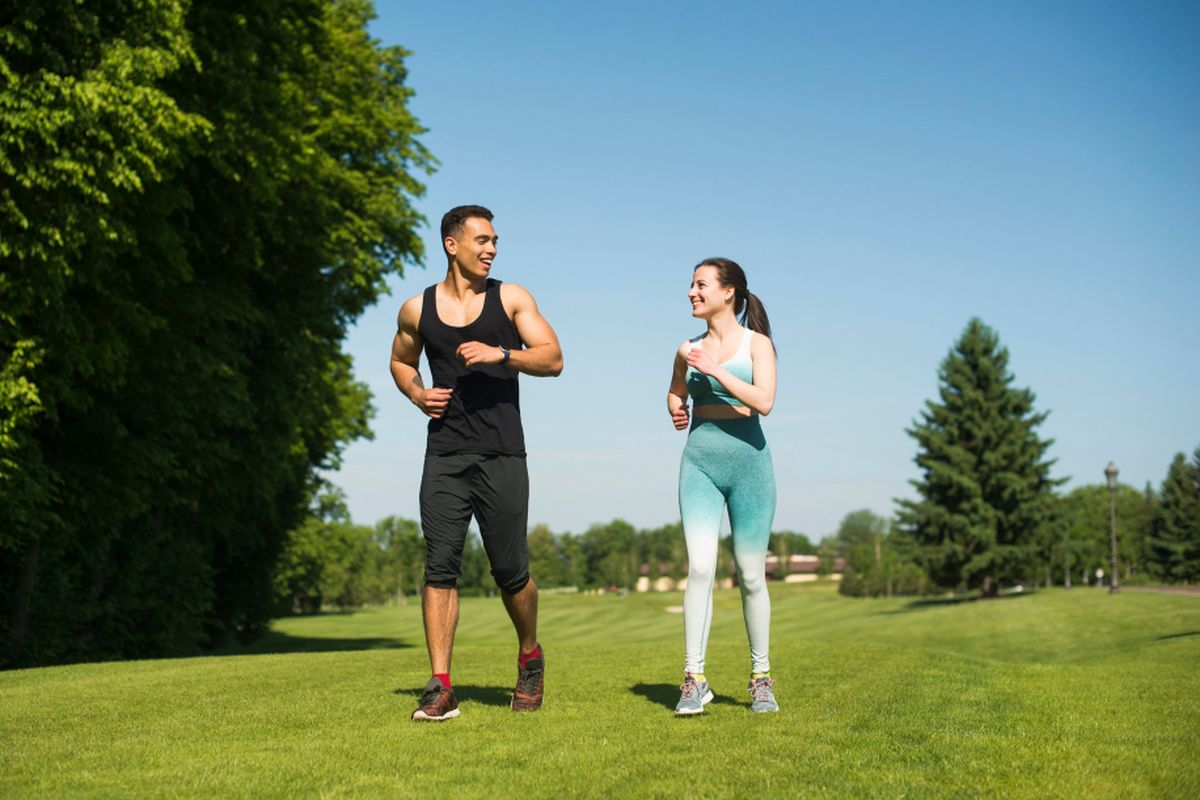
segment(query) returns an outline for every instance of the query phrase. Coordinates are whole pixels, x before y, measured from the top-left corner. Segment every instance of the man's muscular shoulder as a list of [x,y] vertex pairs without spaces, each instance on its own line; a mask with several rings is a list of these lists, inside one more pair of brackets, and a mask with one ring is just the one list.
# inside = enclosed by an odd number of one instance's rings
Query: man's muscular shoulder
[[517,312],[537,307],[530,292],[520,285],[505,282],[500,285],[500,295],[503,307],[511,319]]
[[423,293],[409,298],[402,304],[398,314],[397,323],[398,329],[416,332],[419,323],[423,307],[423,300],[424,296]]

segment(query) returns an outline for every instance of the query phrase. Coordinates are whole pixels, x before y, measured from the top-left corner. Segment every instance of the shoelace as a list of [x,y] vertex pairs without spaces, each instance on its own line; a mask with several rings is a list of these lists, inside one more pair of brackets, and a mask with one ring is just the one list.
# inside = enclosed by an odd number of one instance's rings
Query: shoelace
[[753,683],[751,691],[753,700],[757,702],[760,701],[768,701],[774,698],[772,690],[773,684],[773,680],[769,679],[759,679]]
[[541,670],[519,670],[518,685],[521,692],[525,694],[534,694],[537,689],[537,680]]
[[442,692],[442,689],[431,689],[424,693],[421,699],[420,706],[423,707],[434,704],[438,699]]
[[680,687],[683,699],[690,699],[698,694],[699,686],[698,682],[690,676],[688,676]]

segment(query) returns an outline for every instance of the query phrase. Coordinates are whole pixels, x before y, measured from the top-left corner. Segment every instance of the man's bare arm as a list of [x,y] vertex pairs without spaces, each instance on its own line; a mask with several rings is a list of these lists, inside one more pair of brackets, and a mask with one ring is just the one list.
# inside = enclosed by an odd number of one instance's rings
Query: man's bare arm
[[419,295],[404,302],[398,315],[397,332],[394,337],[390,363],[390,369],[395,383],[401,392],[427,416],[437,419],[444,415],[452,393],[452,389],[426,389],[419,371],[419,359],[423,344],[417,331],[423,298]]
[[[563,355],[557,336],[550,324],[542,317],[532,296],[527,290],[514,284],[505,283],[501,287],[501,298],[506,309],[511,315],[515,326],[526,348],[520,350],[512,350],[506,366],[514,370],[534,376],[558,376],[563,368]],[[467,366],[504,363],[503,351],[499,347],[478,342],[466,342],[458,348],[457,353]]]

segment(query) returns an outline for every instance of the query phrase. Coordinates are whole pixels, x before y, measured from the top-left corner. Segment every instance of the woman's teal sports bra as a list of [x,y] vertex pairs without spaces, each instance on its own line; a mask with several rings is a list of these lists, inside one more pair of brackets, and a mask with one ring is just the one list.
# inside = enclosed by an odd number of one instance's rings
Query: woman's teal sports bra
[[[744,406],[742,402],[730,394],[728,390],[717,380],[700,372],[689,366],[686,375],[686,383],[689,394],[696,406],[721,404],[733,406]],[[736,377],[748,383],[753,383],[753,370],[750,345],[753,337],[753,331],[743,327],[744,335],[737,351],[730,360],[720,365]],[[706,334],[701,335],[691,340],[688,351],[697,347]]]

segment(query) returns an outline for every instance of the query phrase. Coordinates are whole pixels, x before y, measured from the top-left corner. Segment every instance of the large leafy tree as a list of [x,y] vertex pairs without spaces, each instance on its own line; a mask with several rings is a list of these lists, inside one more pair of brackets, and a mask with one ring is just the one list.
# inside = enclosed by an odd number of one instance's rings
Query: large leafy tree
[[16,664],[189,652],[235,631],[248,637],[261,629],[271,609],[271,572],[287,531],[299,526],[323,468],[334,467],[346,442],[369,433],[370,398],[340,347],[346,325],[384,290],[386,276],[422,255],[412,199],[423,190],[412,174],[432,166],[409,109],[402,50],[380,46],[365,33],[371,6],[359,0],[149,0],[142,2],[45,0],[7,6],[0,21],[0,424],[0,658]]
[[1195,582],[1200,580],[1200,446],[1195,450],[1193,463],[1189,464],[1182,452],[1175,455],[1163,482],[1147,547],[1148,570],[1157,578],[1170,582]]
[[637,532],[627,521],[615,519],[608,523],[593,525],[581,536],[581,549],[584,562],[584,578],[588,587],[611,587],[632,588],[636,582],[641,561],[636,545]]
[[[1054,524],[1049,527],[1052,533],[1043,537],[1045,564],[1051,575],[1060,577],[1066,582],[1068,572],[1072,570],[1079,574],[1086,570],[1090,574],[1097,568],[1111,570],[1111,550],[1110,490],[1102,483],[1075,488],[1059,500]],[[1119,484],[1114,492],[1118,549],[1118,567],[1124,580],[1145,571],[1144,552],[1150,531],[1149,502],[1145,493],[1125,484]]]
[[1040,439],[1036,430],[1047,414],[1035,411],[1033,391],[1014,387],[1007,348],[1001,347],[997,333],[974,317],[940,366],[939,401],[928,401],[919,421],[906,431],[918,442],[917,464],[922,476],[912,482],[919,498],[898,501],[898,530],[914,544],[914,554],[936,585],[959,590],[979,587],[985,596],[994,595],[1003,581],[1024,579],[1029,573],[1037,531],[1051,512],[1053,487],[1062,481],[1049,477],[1053,461],[1045,458],[1052,441]]

